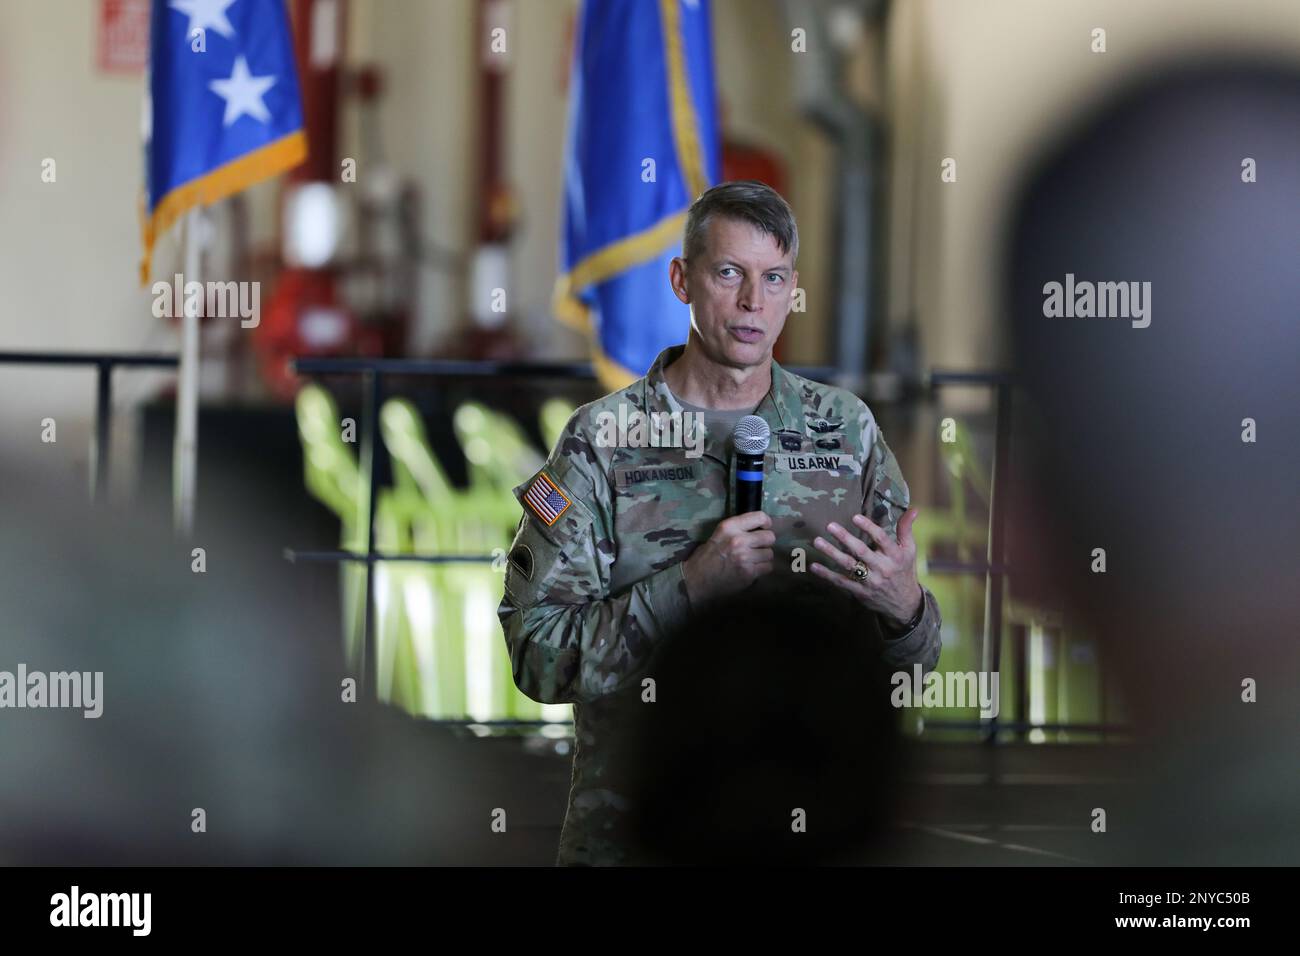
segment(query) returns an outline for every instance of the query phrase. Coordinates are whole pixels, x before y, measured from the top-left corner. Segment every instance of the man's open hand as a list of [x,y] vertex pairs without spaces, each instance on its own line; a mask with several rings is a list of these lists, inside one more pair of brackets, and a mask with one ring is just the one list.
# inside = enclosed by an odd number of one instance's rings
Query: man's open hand
[[[853,520],[876,544],[878,550],[874,550],[833,521],[826,527],[836,544],[819,537],[814,540],[815,546],[826,554],[830,563],[840,570],[833,570],[816,562],[810,566],[815,575],[832,582],[855,596],[866,606],[884,615],[895,625],[903,625],[914,617],[925,597],[916,577],[916,545],[911,531],[918,512],[910,508],[899,521],[897,541],[863,514],[855,515]],[[869,569],[866,579],[860,582],[852,578],[852,570],[859,560]]]

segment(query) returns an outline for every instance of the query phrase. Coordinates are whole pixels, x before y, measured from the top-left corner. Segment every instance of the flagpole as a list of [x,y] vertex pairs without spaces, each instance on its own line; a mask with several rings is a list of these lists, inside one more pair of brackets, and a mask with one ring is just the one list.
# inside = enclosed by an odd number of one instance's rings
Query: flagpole
[[[187,538],[192,535],[197,471],[197,412],[199,389],[199,314],[204,298],[201,294],[196,297],[196,305],[191,307],[182,287],[178,292],[186,306],[182,309],[181,341],[175,419],[175,438],[173,456],[173,482],[174,530]],[[184,270],[183,283],[200,282],[200,267],[202,207],[194,206],[186,215],[184,242]]]

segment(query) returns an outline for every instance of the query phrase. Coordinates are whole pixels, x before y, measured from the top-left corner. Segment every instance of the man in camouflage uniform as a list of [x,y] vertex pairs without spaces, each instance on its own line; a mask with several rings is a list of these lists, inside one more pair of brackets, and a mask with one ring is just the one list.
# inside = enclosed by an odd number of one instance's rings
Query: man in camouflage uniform
[[[688,342],[662,351],[644,378],[576,411],[542,470],[515,490],[525,511],[508,559],[501,619],[517,686],[534,701],[574,703],[576,746],[569,803],[557,862],[563,864],[637,863],[620,828],[628,804],[612,771],[620,713],[642,704],[642,680],[654,648],[697,607],[714,598],[738,592],[768,574],[810,572],[850,592],[873,611],[882,660],[897,669],[934,668],[940,652],[940,612],[932,594],[917,583],[908,488],[869,408],[852,393],[787,373],[771,356],[790,309],[798,242],[793,215],[782,197],[759,182],[724,183],[700,195],[688,214],[682,255],[672,261],[670,279],[678,297],[692,309]],[[735,467],[729,425],[751,412],[766,419],[772,433],[765,459],[762,511],[731,515]],[[674,421],[703,424],[703,441],[688,427],[676,433],[623,427],[624,423]]]

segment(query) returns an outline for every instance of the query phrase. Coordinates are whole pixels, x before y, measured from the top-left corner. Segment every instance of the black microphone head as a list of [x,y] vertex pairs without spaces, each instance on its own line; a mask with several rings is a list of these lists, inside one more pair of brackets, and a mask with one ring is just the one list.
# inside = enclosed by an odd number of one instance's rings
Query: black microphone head
[[733,429],[732,438],[733,449],[739,454],[750,455],[762,455],[767,449],[770,438],[770,426],[762,417],[755,415],[748,415],[739,419]]

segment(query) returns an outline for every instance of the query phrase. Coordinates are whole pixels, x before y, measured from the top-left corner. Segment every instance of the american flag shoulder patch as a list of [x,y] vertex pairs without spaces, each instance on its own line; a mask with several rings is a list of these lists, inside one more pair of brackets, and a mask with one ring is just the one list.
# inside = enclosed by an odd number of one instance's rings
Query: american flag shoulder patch
[[534,515],[548,526],[552,526],[567,509],[572,505],[572,501],[559,489],[558,485],[542,471],[534,479],[522,496],[523,503]]

